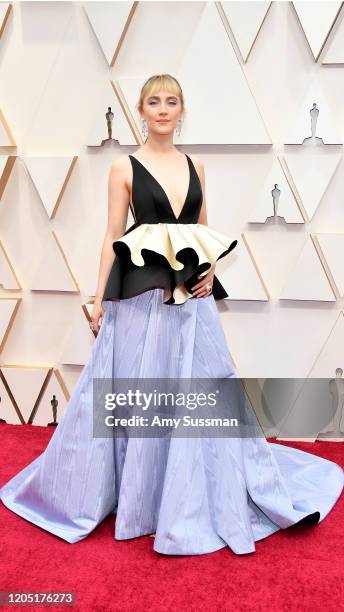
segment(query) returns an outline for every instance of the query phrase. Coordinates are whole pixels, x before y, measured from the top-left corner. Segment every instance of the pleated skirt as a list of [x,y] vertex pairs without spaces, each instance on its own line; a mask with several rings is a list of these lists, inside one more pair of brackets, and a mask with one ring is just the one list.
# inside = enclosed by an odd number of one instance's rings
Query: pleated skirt
[[86,537],[110,514],[114,514],[114,539],[125,540],[155,533],[155,538],[150,540],[155,551],[165,554],[190,555],[212,552],[227,546],[236,554],[255,552],[255,542],[301,521],[316,525],[326,517],[341,495],[344,482],[343,469],[334,462],[291,447],[267,441],[264,436],[250,437],[93,437],[93,378],[232,378],[238,376],[231,359],[214,297],[188,299],[184,304],[171,306],[163,303],[163,289],[157,288],[125,300],[104,302],[105,314],[97,337],[61,420],[44,452],[0,488],[0,498],[8,508],[23,518],[70,543],[75,543]]

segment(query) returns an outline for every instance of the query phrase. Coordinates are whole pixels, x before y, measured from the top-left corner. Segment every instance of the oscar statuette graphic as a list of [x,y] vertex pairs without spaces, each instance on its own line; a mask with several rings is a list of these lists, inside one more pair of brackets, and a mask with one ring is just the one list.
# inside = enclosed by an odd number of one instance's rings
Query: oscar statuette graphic
[[57,411],[58,401],[55,394],[54,394],[52,398],[50,403],[51,403],[53,415],[53,421],[48,423],[48,426],[57,426],[58,424],[57,420],[56,419],[57,415]]

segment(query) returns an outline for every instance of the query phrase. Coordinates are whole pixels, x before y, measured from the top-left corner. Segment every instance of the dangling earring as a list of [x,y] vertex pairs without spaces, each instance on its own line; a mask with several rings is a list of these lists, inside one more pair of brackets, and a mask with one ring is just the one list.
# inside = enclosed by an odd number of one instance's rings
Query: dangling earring
[[145,139],[147,135],[147,123],[145,119],[143,118],[141,121],[141,128],[143,140],[145,140]]
[[181,131],[182,121],[180,118],[177,122],[176,134],[179,138]]

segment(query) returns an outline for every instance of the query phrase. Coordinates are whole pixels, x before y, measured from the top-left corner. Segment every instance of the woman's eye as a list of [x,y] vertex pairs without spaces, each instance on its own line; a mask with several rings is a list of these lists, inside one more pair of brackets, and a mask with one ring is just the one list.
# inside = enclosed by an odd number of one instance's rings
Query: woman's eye
[[[152,100],[148,103],[151,105],[156,103],[158,101]],[[170,101],[169,103],[173,105],[176,105],[177,102],[175,101]]]

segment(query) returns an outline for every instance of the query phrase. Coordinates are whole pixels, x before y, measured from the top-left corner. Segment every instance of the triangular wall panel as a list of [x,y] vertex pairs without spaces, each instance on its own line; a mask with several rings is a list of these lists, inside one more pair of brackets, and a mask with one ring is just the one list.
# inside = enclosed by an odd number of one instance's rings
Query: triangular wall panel
[[339,313],[333,313],[336,317],[327,337],[307,376],[312,378],[327,377],[329,378],[335,376],[337,368],[342,368],[344,373],[344,353],[343,349],[344,343],[344,315],[342,311]]
[[343,264],[344,260],[344,233],[331,234],[325,233],[318,233],[314,236],[319,245],[330,274],[333,280],[335,288],[339,297],[344,297],[344,268]]
[[124,37],[137,6],[138,2],[128,2],[124,1],[118,2],[95,1],[82,3],[92,28],[109,66],[113,66],[120,49]]
[[283,220],[287,223],[303,223],[304,221],[295,198],[278,159],[274,160],[268,173],[262,184],[262,187],[248,218],[248,223],[263,223],[274,218]]
[[3,244],[0,239],[0,287],[7,290],[19,290],[22,288],[17,277],[13,266],[6,252]]
[[76,279],[72,272],[66,257],[55,232],[53,230],[52,235],[53,239],[48,241],[45,250],[32,278],[30,286],[30,290],[45,291],[61,291],[72,292],[79,291],[79,287]]
[[305,154],[301,155],[285,155],[284,162],[287,168],[298,193],[306,218],[310,222],[318,208],[332,178],[335,173],[341,159],[341,155],[337,154],[320,154],[307,150]]
[[12,3],[6,2],[1,2],[0,5],[0,38],[1,38],[5,30],[7,22],[8,22],[12,9],[13,8]]
[[119,85],[115,82],[105,82],[103,89],[100,93],[98,105],[98,109],[94,114],[94,119],[87,140],[87,146],[102,146],[107,142],[111,142],[107,125],[106,114],[110,106],[113,117],[111,124],[111,139],[123,145],[135,145],[140,142],[140,133],[135,123],[135,118],[132,117]]
[[344,7],[343,5],[334,27],[332,35],[326,50],[323,55],[322,62],[324,64],[339,64],[344,63]]
[[[296,111],[285,140],[285,144],[301,144],[311,146],[318,144],[343,144],[343,137],[335,124],[335,117],[327,102],[326,98],[318,82],[313,82],[305,94],[301,103]],[[313,113],[313,108],[315,108],[316,113]],[[313,120],[312,118],[311,110],[313,115]]]
[[[185,97],[188,101],[189,112],[183,124],[181,136],[175,138],[175,143],[190,144],[272,144],[254,97],[232,46],[215,2],[206,2],[196,23],[189,44],[174,71],[175,76],[182,84]],[[131,115],[136,121],[137,129],[139,129],[139,117],[136,109],[138,89],[142,86],[142,79],[131,79],[119,78],[118,82],[127,102]],[[214,95],[221,84],[221,95]],[[212,108],[211,120],[205,120]],[[238,121],[238,117],[245,117],[245,121]],[[212,44],[205,44],[209,40]]]
[[9,126],[6,120],[4,113],[0,109],[0,147],[11,147],[16,146],[16,143]]
[[299,20],[315,60],[317,60],[331,31],[342,4],[342,2],[330,1],[311,1],[294,2],[292,3],[294,7]]
[[0,200],[4,193],[7,184],[11,175],[12,170],[17,156],[12,156],[0,155]]
[[22,298],[18,298],[14,299],[3,297],[5,298],[0,298],[0,354],[3,349],[5,345],[6,341],[11,329],[16,315],[21,302]]
[[27,157],[26,155],[23,159],[37,191],[49,217],[53,219],[60,203],[77,160],[77,156],[35,157]]
[[[29,421],[33,423],[33,425],[46,426],[51,425],[55,422],[59,423],[64,413],[64,411],[69,399],[69,394],[66,387],[63,382],[59,373],[53,370],[44,388],[38,403],[30,417]],[[54,405],[56,410],[56,416],[54,413]]]
[[272,3],[263,1],[245,1],[241,0],[240,2],[236,1],[225,1],[220,3],[222,7],[239,48],[243,59],[246,62],[268,11]]
[[49,376],[50,368],[42,366],[19,366],[5,365],[1,367],[2,373],[10,389],[16,403],[19,407],[20,411],[24,418],[28,424],[30,415],[38,399],[47,376]]
[[0,424],[4,421],[8,424],[24,424],[25,420],[23,416],[20,411],[19,407],[16,403],[10,388],[0,368]]
[[336,301],[336,297],[331,287],[330,283],[320,259],[311,236],[309,236],[305,242],[303,247],[280,295],[280,299],[297,300],[312,300],[328,302]]
[[84,365],[86,363],[94,343],[94,335],[89,326],[90,316],[92,309],[92,305],[88,308],[81,309],[73,323],[69,332],[61,355],[59,359],[60,363],[71,365]]
[[238,243],[230,257],[226,259],[230,262],[223,270],[220,260],[216,266],[216,275],[228,294],[227,300],[236,300],[269,301],[269,294],[261,274],[255,261],[246,236],[242,234],[242,240],[238,240]]

